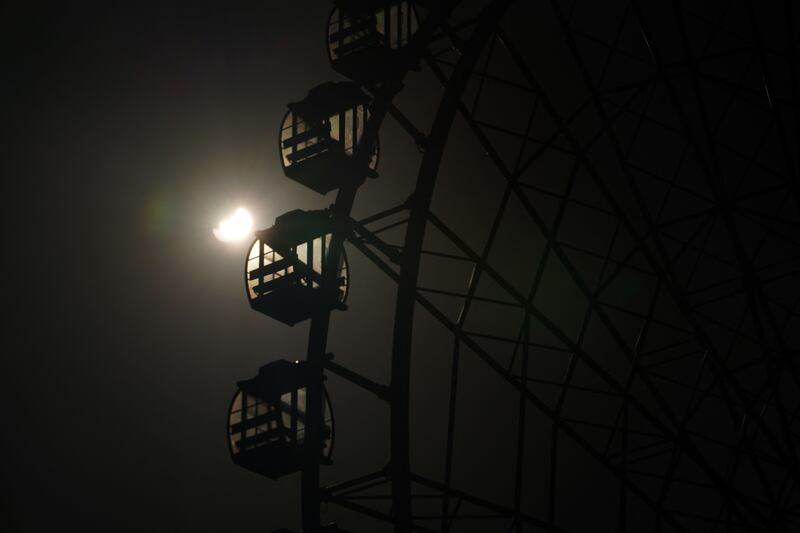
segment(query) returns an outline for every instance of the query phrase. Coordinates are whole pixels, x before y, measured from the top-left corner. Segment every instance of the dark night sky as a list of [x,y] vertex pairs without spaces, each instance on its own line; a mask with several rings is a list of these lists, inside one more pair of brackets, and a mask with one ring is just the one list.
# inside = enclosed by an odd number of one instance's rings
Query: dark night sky
[[[86,5],[34,10],[2,8],[9,45],[4,49],[4,181],[6,200],[6,278],[4,303],[8,326],[0,368],[3,430],[0,481],[6,490],[0,528],[12,531],[267,531],[280,527],[299,527],[299,475],[273,482],[231,465],[225,435],[226,412],[237,381],[252,376],[261,365],[277,358],[302,359],[306,349],[308,322],[290,328],[255,313],[247,305],[241,276],[247,245],[216,242],[211,227],[240,204],[252,211],[257,228],[268,227],[283,211],[328,207],[335,196],[322,197],[282,176],[276,138],[288,102],[300,100],[312,86],[338,77],[328,66],[324,35],[330,0],[299,0],[291,2],[219,2],[190,7]],[[381,382],[387,382],[395,286],[362,258],[351,253],[350,312],[335,314],[329,346],[338,359]],[[434,207],[473,237],[484,234],[500,182],[489,182],[487,157],[464,127],[456,127],[449,143]],[[459,481],[507,500],[511,480],[495,473],[490,457],[509,458],[513,452],[512,439],[493,438],[492,432],[510,423],[517,401],[496,378],[483,378],[474,361],[464,361],[464,372],[481,377],[471,385],[511,407],[498,413],[473,394],[467,401],[468,441],[459,451],[464,468]],[[329,478],[374,470],[385,456],[388,410],[363,393],[332,378],[329,383],[337,415],[337,465],[325,474]],[[449,362],[445,356],[453,337],[418,319],[414,349],[427,355],[414,362],[412,447],[440,450]],[[519,2],[507,20],[508,31],[537,39],[526,52],[558,108],[570,109],[583,97],[574,64],[566,68],[564,43],[551,16],[538,4]],[[355,208],[356,218],[399,203],[409,195],[421,156],[396,123],[388,119],[381,130],[381,179],[364,185]],[[411,76],[397,103],[426,132],[441,92],[428,71]],[[535,254],[512,240],[529,230],[521,209],[513,214],[507,276],[528,276]],[[572,320],[567,294],[552,294],[552,315]],[[433,266],[427,270],[435,283],[470,275]],[[536,172],[542,183],[564,177],[556,160]],[[413,457],[420,469],[438,469],[436,453]],[[498,99],[493,115],[520,115],[514,104]],[[543,480],[547,457],[525,472]],[[575,127],[580,134],[597,120],[592,116]],[[590,222],[579,218],[574,227],[579,234]],[[586,495],[591,488],[575,484],[575,495]],[[600,489],[593,505],[605,506]],[[584,466],[571,465],[576,480]],[[536,32],[527,31],[527,21],[536,21]],[[326,518],[346,516],[334,510]],[[485,325],[501,319],[488,315]]]
[[217,220],[239,204],[249,207],[263,228],[285,209],[326,205],[323,200],[282,178],[275,147],[276,132],[287,102],[301,98],[311,86],[330,77],[322,36],[330,3],[320,2],[213,4],[189,9],[169,5],[85,6],[5,13],[3,19],[12,29],[11,69],[6,65],[6,110],[15,126],[7,128],[11,166],[4,171],[10,216],[7,231],[16,251],[4,254],[14,267],[5,301],[12,336],[3,357],[3,486],[12,488],[2,520],[20,531],[51,531],[68,526],[90,531],[254,531],[296,522],[297,479],[271,484],[231,466],[223,431],[227,407],[236,381],[250,375],[264,362],[305,348],[304,327],[289,330],[250,311],[243,294],[241,275],[245,244],[230,246],[215,241],[210,231]]
[[[257,227],[267,227],[284,211],[328,207],[334,196],[322,197],[283,177],[277,155],[277,132],[288,102],[300,100],[312,86],[338,77],[329,69],[323,31],[332,3],[320,0],[276,4],[271,2],[220,3],[197,6],[89,6],[9,12],[5,20],[14,21],[8,106],[14,127],[7,130],[10,156],[6,172],[13,274],[5,300],[11,323],[3,364],[4,451],[3,484],[11,489],[2,519],[20,531],[50,531],[70,524],[88,531],[261,531],[299,524],[299,477],[270,481],[231,465],[224,430],[228,406],[237,381],[252,376],[262,364],[278,358],[303,359],[308,335],[308,323],[289,328],[251,311],[245,298],[241,275],[247,243],[223,244],[213,238],[211,228],[240,204],[252,211]],[[331,338],[331,349],[347,355],[375,378],[386,381],[394,287],[368,266],[350,300],[352,311]],[[377,466],[372,459],[385,453],[386,409],[347,385],[336,394],[340,449],[339,468],[352,472]],[[405,197],[420,157],[413,143],[389,123],[382,134],[395,135],[397,151],[384,150],[382,175],[402,177],[373,191],[357,210],[368,213]],[[430,102],[412,101],[410,116],[430,111]],[[368,316],[380,319],[362,331],[358,320]],[[358,406],[348,418],[343,405]]]

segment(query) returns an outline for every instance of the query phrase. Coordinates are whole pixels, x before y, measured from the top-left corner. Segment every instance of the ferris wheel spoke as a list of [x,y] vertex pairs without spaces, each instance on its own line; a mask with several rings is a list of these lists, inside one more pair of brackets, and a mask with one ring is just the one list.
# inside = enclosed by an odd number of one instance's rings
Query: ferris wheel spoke
[[[527,133],[523,134],[515,132],[501,126],[477,119],[475,113],[483,82],[487,79],[530,93],[533,103],[534,113],[539,104],[540,92],[535,86],[517,84],[496,76],[491,77],[483,76],[479,78],[479,86],[471,109],[464,103],[460,103],[459,110],[481,142],[485,146],[490,143],[483,129],[499,131],[521,139],[526,143],[532,141],[540,147],[523,162],[515,164],[513,174],[517,180],[543,155],[549,150],[575,155],[580,151],[587,152],[605,131],[601,128],[580,148],[560,146],[557,142],[568,130],[574,121],[578,120],[590,103],[589,99],[581,104],[567,119],[562,121],[547,138],[541,139],[530,137]],[[652,79],[647,82],[637,84],[632,92],[628,94],[624,103],[619,105],[613,119],[622,118],[630,105],[639,97],[646,87],[652,84]],[[428,61],[429,66],[440,82],[446,86],[448,79],[444,72],[432,62]]]
[[[759,141],[758,141],[756,150],[754,150],[753,155],[749,156],[749,159],[746,166],[748,168],[750,167],[755,159],[755,156],[763,145],[765,141],[768,130],[764,133],[766,134],[761,135]],[[741,87],[741,83],[739,83],[739,87]],[[763,239],[762,242],[763,244]]]
[[372,488],[387,484],[388,482],[388,470],[385,468],[358,477],[326,486],[322,490],[324,499],[335,497],[345,497],[372,489]]
[[352,220],[351,225],[351,235],[348,240],[352,244],[363,253],[377,265],[383,269],[388,269],[390,276],[395,277],[400,275],[395,268],[384,262],[372,249],[373,248],[379,252],[388,259],[391,264],[398,265],[402,264],[402,249],[389,244],[385,242],[379,237],[362,225]]
[[[693,303],[693,307],[697,309],[726,300],[734,296],[741,295],[743,291],[737,286],[727,292],[718,293],[713,296],[708,296],[704,299]],[[795,276],[795,271],[790,272],[783,272],[767,277],[761,278],[764,285],[790,277]],[[791,316],[798,316],[797,313],[783,303],[768,299],[769,304],[774,307],[782,310]],[[698,288],[696,292],[706,292],[725,285],[730,285],[731,282],[740,283],[739,277],[716,284],[716,287],[710,286]]]
[[[545,521],[526,514],[520,513],[511,508],[500,505],[479,497],[443,484],[436,481],[417,474],[411,473],[411,480],[424,487],[437,490],[451,498],[455,497],[461,502],[465,502],[487,510],[493,511],[497,517],[507,517],[521,522],[528,523],[548,531],[565,532],[565,530],[559,527],[554,527]],[[460,518],[458,514],[454,513],[451,519]]]
[[[742,462],[740,457],[753,449],[753,439],[748,437],[748,432],[744,428],[739,433],[736,445],[728,449],[731,453],[728,470],[725,476],[726,483],[732,484]],[[713,387],[709,386],[704,391],[698,390],[700,379],[700,373],[693,387],[692,396],[684,411],[683,419],[684,427],[688,425],[698,411],[700,404],[706,401]],[[761,461],[757,461],[754,453],[747,453],[746,455],[757,475],[759,481],[772,509],[776,509],[778,505],[766,480]],[[671,474],[677,465],[681,455],[681,450],[673,449],[669,470]],[[663,504],[668,489],[674,482],[668,478],[662,486],[662,495],[660,500]],[[730,502],[724,500],[720,507],[720,514],[729,507]],[[726,356],[730,358],[730,349]]]
[[[494,75],[479,71],[475,71],[471,75],[481,81],[491,81],[516,89],[532,94],[535,92],[528,86],[511,81],[496,75]],[[429,65],[436,65],[448,67],[455,67],[456,62],[442,59],[436,59],[436,57],[432,55],[428,57]],[[441,72],[440,81],[447,78],[444,73],[440,68],[436,68],[437,71]]]
[[[486,148],[487,143],[485,142],[483,142],[483,143]],[[484,139],[480,139],[483,141],[484,141]]]
[[[312,317],[306,366],[281,363],[284,372],[312,371],[304,390],[286,388],[291,401],[261,402],[267,413],[248,414],[251,399],[287,387],[273,364],[243,385],[228,414],[233,462],[273,477],[300,470],[303,530],[319,531],[321,502],[393,526],[395,533],[468,530],[559,531],[577,522],[569,515],[577,487],[563,481],[580,468],[593,471],[606,528],[641,529],[643,517],[658,530],[773,530],[787,533],[800,518],[800,374],[795,347],[800,315],[800,238],[799,89],[794,2],[784,2],[787,48],[775,49],[776,35],[763,33],[768,12],[745,0],[743,14],[725,2],[708,6],[675,0],[662,12],[637,0],[619,0],[602,4],[563,0],[533,6],[566,42],[552,52],[556,73],[519,40],[548,35],[518,21],[510,0],[451,2],[338,2],[329,19],[327,46],[332,68],[353,81],[319,86],[286,114],[280,140],[285,175],[323,195],[338,188],[337,200],[329,211],[292,212],[258,235],[267,250],[248,258],[247,282],[251,304],[272,289],[318,290],[337,282],[337,309],[343,310],[350,283],[345,241],[397,285],[388,384],[380,383],[350,363],[340,365],[326,349],[330,311],[280,313],[300,300],[271,309],[263,299],[259,310],[290,325]],[[335,430],[324,380],[326,372],[389,405],[389,462],[379,470],[322,488],[319,464],[329,464]],[[388,114],[423,155],[409,199],[375,213],[354,221],[352,213],[361,177],[377,177],[378,131]],[[249,445],[241,428],[277,416],[306,442],[281,449],[304,459],[293,464],[262,454],[266,465],[246,465],[240,447]],[[475,399],[498,413],[490,419],[503,456],[481,465],[468,464],[478,440],[463,423]],[[423,106],[403,105],[400,92],[417,90],[405,77],[423,62],[444,89],[429,131],[421,127]],[[270,243],[292,219],[313,213],[327,220],[324,234],[306,242],[305,260],[291,258],[294,249],[275,251]],[[445,385],[435,391],[440,409],[416,410],[411,365],[423,362],[435,364]],[[307,108],[322,89],[348,88],[356,103],[318,122]],[[416,432],[434,419],[442,443],[418,462],[416,446],[432,446],[435,436]],[[485,154],[473,169],[450,163],[454,147],[463,151]],[[330,164],[345,149],[341,173],[361,173],[358,179],[339,182]],[[484,469],[472,479],[491,482],[469,484],[458,471],[463,467]],[[563,95],[546,91],[552,78],[571,84]],[[346,116],[361,116],[349,141]],[[753,118],[753,128],[730,127],[741,118]],[[480,202],[468,199],[467,186],[480,188]],[[317,458],[316,441],[325,442],[327,456]]]
[[[797,49],[798,36],[796,11],[797,7],[793,4],[791,0],[785,0],[785,16],[786,32],[788,36],[785,54],[787,61],[790,84],[790,88],[794,110],[793,114],[795,135],[800,137],[800,111],[797,107],[797,102],[800,101],[800,68],[798,68],[798,53],[800,53]],[[796,207],[800,210],[800,201]]]
[[421,132],[406,115],[401,112],[393,103],[388,109],[389,114],[394,118],[414,141],[420,151],[424,150],[425,146],[427,143],[427,136]]
[[510,338],[509,340],[511,340]]
[[[537,314],[537,318],[551,330],[558,330],[556,326],[539,311],[537,311],[528,303],[526,298],[520,293],[481,258],[462,240],[440,220],[432,213],[428,214],[430,221],[452,241],[467,255],[473,258],[477,265],[505,290],[507,294],[533,312]],[[616,341],[619,348],[631,359],[636,359],[619,332],[607,316],[578,273],[557,245],[551,240],[551,247],[555,251],[562,263],[571,274],[573,280],[590,303],[595,313],[602,321]],[[546,235],[550,233],[528,204],[528,211]],[[556,334],[560,339],[568,338],[560,329]],[[600,375],[608,376],[598,366],[597,370],[601,371]],[[651,388],[651,392],[658,397],[659,393]],[[567,345],[575,345],[570,340]]]
[[[515,340],[513,339],[508,339],[507,342],[512,342]],[[470,335],[474,335],[473,331],[472,333],[471,331]]]
[[[595,95],[596,106],[597,104],[599,111],[600,109],[601,114],[603,113],[602,108],[596,96]],[[574,53],[574,54],[580,63],[580,56],[576,53]],[[584,78],[587,79],[586,76],[586,72],[585,67],[583,68],[584,74]],[[620,149],[618,148],[617,147],[617,151],[618,155],[620,153]],[[571,41],[570,43],[573,47],[573,51],[574,49],[574,45]],[[589,84],[590,88],[590,90],[593,90],[590,85],[587,80],[587,84]],[[561,17],[562,22],[563,24],[563,17]],[[621,159],[623,159],[624,160],[625,159],[621,157]],[[658,239],[656,242],[658,243]],[[663,252],[662,250],[662,254],[663,256]]]
[[374,222],[382,220],[393,216],[399,213],[403,212],[407,210],[407,205],[404,203],[384,210],[380,212],[364,218],[358,221],[358,224],[365,226]]
[[[700,458],[696,456],[695,455],[694,460],[698,461],[702,464],[704,461]],[[647,378],[645,376],[643,379],[647,380]],[[658,392],[655,392],[656,395],[658,395]],[[441,226],[440,229],[442,229]],[[519,299],[519,297],[516,298]]]
[[[684,240],[684,243],[681,243],[685,245],[681,248],[684,250],[686,249],[685,242]],[[690,240],[689,242],[691,242]]]
[[[773,491],[764,469],[764,465],[774,464],[779,460],[754,453],[754,444],[757,437],[757,428],[750,429],[751,424],[745,425],[745,419],[730,458],[726,478],[732,483],[741,469],[743,455],[747,459],[757,476],[759,484],[762,488],[764,496],[768,501],[771,513],[770,522],[776,514],[782,514],[779,501]],[[762,398],[772,386],[771,379],[767,379],[759,391],[753,392],[751,405],[761,404],[763,406],[760,411],[762,416],[768,406],[782,408],[782,406],[777,406],[772,402],[772,398]],[[727,508],[727,503],[720,506],[719,517]],[[726,357],[730,358],[733,345],[727,351]],[[742,314],[742,322],[747,313],[746,309]],[[687,406],[687,415],[692,407]],[[741,321],[737,328],[741,329]]]
[[[452,297],[461,300],[465,300],[469,298],[476,301],[517,308],[522,309],[522,307],[519,303],[510,301],[472,295],[471,297],[468,293],[461,293],[445,290],[420,286],[416,289],[422,293],[432,293]],[[518,342],[514,339],[507,339],[503,337],[492,337],[499,340],[507,340],[510,342]],[[476,333],[472,332],[470,334],[474,336],[480,336]]]
[[[486,147],[488,143],[485,142],[483,143],[485,147]],[[506,171],[506,173],[507,173],[507,172]],[[510,181],[511,181],[511,180],[510,179]]]
[[[750,17],[753,39],[755,43],[756,52],[764,78],[765,87],[770,103],[770,109],[773,123],[777,128],[781,146],[789,171],[794,179],[790,181],[791,189],[798,207],[800,209],[800,171],[798,167],[799,161],[795,162],[788,133],[782,117],[784,116],[783,109],[785,103],[778,98],[774,98],[773,95],[778,96],[775,87],[774,74],[769,66],[766,55],[766,49],[761,29],[759,26],[752,0],[745,1]],[[793,68],[790,63],[789,68],[793,72]]]
[[737,209],[744,219],[749,220],[763,229],[766,236],[772,236],[780,238],[786,244],[796,248],[800,246],[800,240],[798,240],[792,235],[776,230],[775,227],[778,224],[789,227],[785,229],[797,231],[800,227],[796,221],[771,214],[758,211],[752,208],[738,207]]
[[[383,512],[377,510],[349,499],[334,497],[330,497],[327,501],[335,504],[344,508],[379,520],[389,524],[395,524],[396,520],[392,514]],[[411,531],[419,531],[423,533],[436,533],[435,530],[421,526],[412,522],[409,526]]]
[[[751,259],[742,245],[740,233],[732,217],[728,205],[722,201],[725,194],[717,153],[715,149],[716,140],[710,128],[702,93],[695,75],[693,86],[695,97],[700,104],[701,116],[704,127],[706,142],[709,149],[709,160],[705,161],[700,148],[695,148],[705,174],[710,183],[710,188],[715,194],[717,202],[722,206],[723,218],[732,237],[737,251],[736,255],[740,269],[744,274],[743,279],[745,288],[748,294],[749,304],[756,326],[756,331],[762,344],[765,344],[765,333],[760,325],[762,319],[756,313],[755,302],[760,301],[766,316],[766,320],[769,324],[779,344],[786,352],[786,343],[771,314],[768,306],[764,306],[763,299],[763,294],[752,267]],[[684,47],[690,66],[694,66],[694,57],[687,42],[687,37],[680,6],[676,3],[676,11]],[[684,120],[684,127],[688,136],[692,138],[691,132]],[[684,114],[681,110],[680,104],[674,100],[682,119]],[[800,384],[800,380],[795,373],[795,378]],[[696,68],[693,68],[693,75]]]
[[380,384],[364,376],[329,359],[324,362],[325,369],[359,387],[373,394],[383,401],[389,401],[388,386]]
[[408,218],[403,218],[403,219],[389,223],[376,229],[371,230],[370,233],[373,235],[377,235],[384,232],[389,231],[393,229],[407,225],[408,221]]
[[[569,425],[554,411],[546,403],[535,396],[525,383],[509,372],[467,334],[451,321],[431,302],[417,292],[416,297],[417,302],[453,333],[455,337],[481,359],[488,364],[490,368],[500,375],[512,386],[518,389],[525,395],[526,399],[543,412],[557,426],[587,452],[591,456],[609,469],[613,475],[621,478],[627,484],[631,484],[630,480],[625,480],[622,473],[617,466],[611,463],[584,438],[576,429]],[[382,270],[396,281],[399,281],[399,275],[373,252],[366,246],[356,241],[354,245]],[[644,490],[635,485],[630,485],[629,489],[660,514],[662,513]],[[669,515],[664,515],[664,520],[680,530],[684,529]],[[573,350],[578,348],[573,345]]]
[[[702,169],[721,208],[723,220],[732,239],[739,269],[742,273],[747,302],[754,324],[758,343],[766,348],[766,354],[775,353],[768,358],[776,357],[782,361],[782,366],[788,366],[791,375],[796,384],[800,385],[800,376],[788,355],[788,347],[781,331],[778,327],[770,308],[765,301],[761,287],[753,268],[749,254],[745,251],[738,228],[733,218],[728,204],[722,201],[726,194],[716,151],[714,134],[710,129],[709,122],[703,96],[696,76],[693,76],[693,90],[696,101],[700,104],[700,111],[708,154],[707,158],[695,140],[693,144]],[[782,391],[777,387],[776,392],[777,396],[779,427],[785,441],[789,459],[793,471],[798,472],[798,459],[795,447],[790,436],[783,406]],[[696,70],[693,54],[689,48],[685,26],[679,5],[676,1],[675,9],[685,53],[693,74]],[[675,95],[675,91],[667,80],[667,85],[684,127],[686,134],[690,139],[694,137],[684,118],[684,112]],[[771,328],[771,334],[777,341],[781,353],[772,352],[768,347],[765,326]],[[771,364],[766,364],[766,369],[772,382],[776,383],[776,368]]]

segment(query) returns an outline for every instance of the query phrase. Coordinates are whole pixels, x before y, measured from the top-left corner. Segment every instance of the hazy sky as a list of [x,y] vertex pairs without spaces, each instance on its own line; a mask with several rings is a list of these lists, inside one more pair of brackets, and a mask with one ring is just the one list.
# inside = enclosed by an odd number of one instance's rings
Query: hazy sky
[[[252,531],[296,523],[297,479],[271,483],[232,466],[225,437],[226,410],[237,380],[251,376],[264,361],[305,351],[304,328],[289,329],[251,312],[244,296],[242,274],[246,244],[226,245],[213,239],[211,227],[238,204],[248,206],[260,227],[270,226],[276,215],[292,208],[325,205],[320,198],[283,178],[277,156],[277,131],[287,102],[302,98],[312,85],[330,78],[323,37],[328,1],[181,7],[165,6],[69,6],[3,15],[15,35],[7,110],[20,120],[9,134],[12,167],[3,173],[12,184],[8,233],[17,251],[6,256],[16,268],[7,280],[12,297],[5,297],[13,341],[3,356],[5,415],[3,485],[12,488],[9,511],[2,514],[21,531],[51,531],[69,526],[89,531]],[[281,505],[264,506],[276,497]]]
[[[299,527],[299,475],[273,482],[231,465],[225,436],[227,409],[237,381],[252,376],[262,364],[278,358],[302,359],[306,349],[308,322],[290,328],[250,310],[242,282],[247,243],[221,243],[212,236],[213,225],[240,205],[250,209],[258,229],[271,226],[276,216],[293,209],[319,209],[333,202],[283,177],[276,137],[288,102],[301,100],[313,85],[337,78],[328,65],[324,31],[332,1],[299,0],[291,2],[223,2],[189,9],[171,6],[64,6],[36,11],[4,8],[3,18],[12,45],[6,48],[4,93],[6,218],[5,235],[13,247],[2,256],[11,266],[3,301],[9,324],[0,365],[4,456],[0,480],[9,489],[0,521],[12,531],[268,531],[280,527]],[[459,423],[467,438],[459,448],[458,482],[509,501],[510,471],[494,467],[514,455],[515,433],[500,433],[514,425],[517,401],[507,384],[467,357]],[[334,314],[330,345],[337,358],[380,382],[387,382],[395,285],[351,250],[350,312]],[[445,154],[433,209],[476,242],[485,237],[504,183],[462,121],[456,123]],[[439,472],[452,336],[420,313],[415,324],[413,393],[415,468]],[[556,108],[566,116],[587,96],[546,3],[520,3],[505,23],[510,34],[530,38],[520,48],[533,64]],[[336,465],[324,474],[327,480],[376,470],[385,456],[388,410],[368,395],[332,378],[329,383],[338,425]],[[381,131],[380,179],[365,184],[354,211],[356,218],[402,202],[411,192],[421,154],[392,120]],[[519,204],[509,204],[493,259],[504,276],[526,288],[545,243]],[[756,118],[713,97],[708,105],[720,134],[763,167],[786,156],[773,137],[756,151]],[[427,132],[441,92],[429,71],[412,74],[397,104]],[[567,292],[564,271],[555,266],[540,296],[550,319],[574,325],[583,314],[581,295]],[[586,483],[585,463],[570,460],[560,479],[586,512],[614,513],[604,499],[617,495]],[[663,132],[630,149],[650,171],[665,172],[679,159],[676,140]],[[548,424],[531,414],[527,476],[546,488]],[[541,188],[561,186],[572,167],[561,139],[529,174]],[[601,247],[612,228],[575,209],[558,238]],[[639,63],[613,63],[608,76],[617,81],[652,70],[639,27],[626,28],[620,43],[640,54]],[[472,269],[426,262],[420,283],[464,285]],[[737,37],[698,23],[689,29],[709,55],[733,48]],[[613,189],[623,182],[606,138],[592,146],[592,155]],[[485,115],[498,121],[519,122],[527,111],[498,93]],[[641,303],[649,283],[626,273],[622,288],[608,293],[632,305]],[[747,70],[741,81],[754,109],[764,110],[763,75]],[[513,338],[520,318],[475,311],[475,328],[509,326]],[[588,143],[600,119],[590,110],[572,128],[581,143]],[[780,211],[771,197],[748,208],[769,213],[796,229],[796,213]],[[573,195],[591,203],[601,196],[581,169]],[[605,32],[615,14],[593,13],[591,4],[580,23]],[[672,126],[676,116],[654,90],[656,104],[645,110]],[[562,370],[564,356],[537,351],[541,372]],[[702,173],[689,164],[674,170],[692,194]],[[674,51],[675,31],[653,24],[663,50]],[[555,211],[550,197],[531,194],[542,217],[549,221]],[[723,171],[737,180],[746,156],[726,157]],[[624,143],[631,138],[638,101],[633,112],[619,121]],[[585,53],[592,77],[605,64],[588,44]],[[602,341],[597,351],[611,369],[619,354]],[[742,176],[740,183],[762,183],[786,170]],[[558,512],[566,519],[582,520],[566,496]],[[623,319],[613,319],[632,343],[638,330]],[[534,134],[553,130],[553,121],[535,117]],[[715,234],[706,241],[731,257],[726,241]],[[647,202],[665,192],[658,185],[643,185]],[[633,198],[620,188],[616,200],[627,210]],[[506,139],[501,157],[516,156],[516,145]],[[577,410],[594,415],[592,402],[578,399]],[[674,212],[696,205],[672,198]],[[528,498],[538,514],[546,499]],[[741,66],[719,66],[721,78]],[[622,236],[616,255],[633,245]],[[796,286],[775,291],[795,295]],[[772,97],[790,101],[789,92]]]

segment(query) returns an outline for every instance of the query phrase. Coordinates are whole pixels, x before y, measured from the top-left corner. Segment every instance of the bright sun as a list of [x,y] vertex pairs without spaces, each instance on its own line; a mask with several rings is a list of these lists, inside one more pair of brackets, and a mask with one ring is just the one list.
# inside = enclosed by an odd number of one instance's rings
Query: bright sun
[[225,242],[231,242],[240,241],[251,235],[253,225],[253,221],[249,212],[242,207],[238,207],[228,218],[221,220],[213,230],[215,237],[219,240]]

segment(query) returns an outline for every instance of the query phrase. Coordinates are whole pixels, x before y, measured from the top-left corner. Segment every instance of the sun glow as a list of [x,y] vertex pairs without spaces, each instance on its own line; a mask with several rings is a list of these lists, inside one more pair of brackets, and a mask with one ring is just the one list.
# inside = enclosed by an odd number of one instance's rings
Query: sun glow
[[253,221],[249,212],[244,207],[238,207],[234,213],[227,218],[219,221],[218,225],[213,230],[214,236],[219,240],[223,242],[233,242],[240,241],[251,235],[253,226]]

